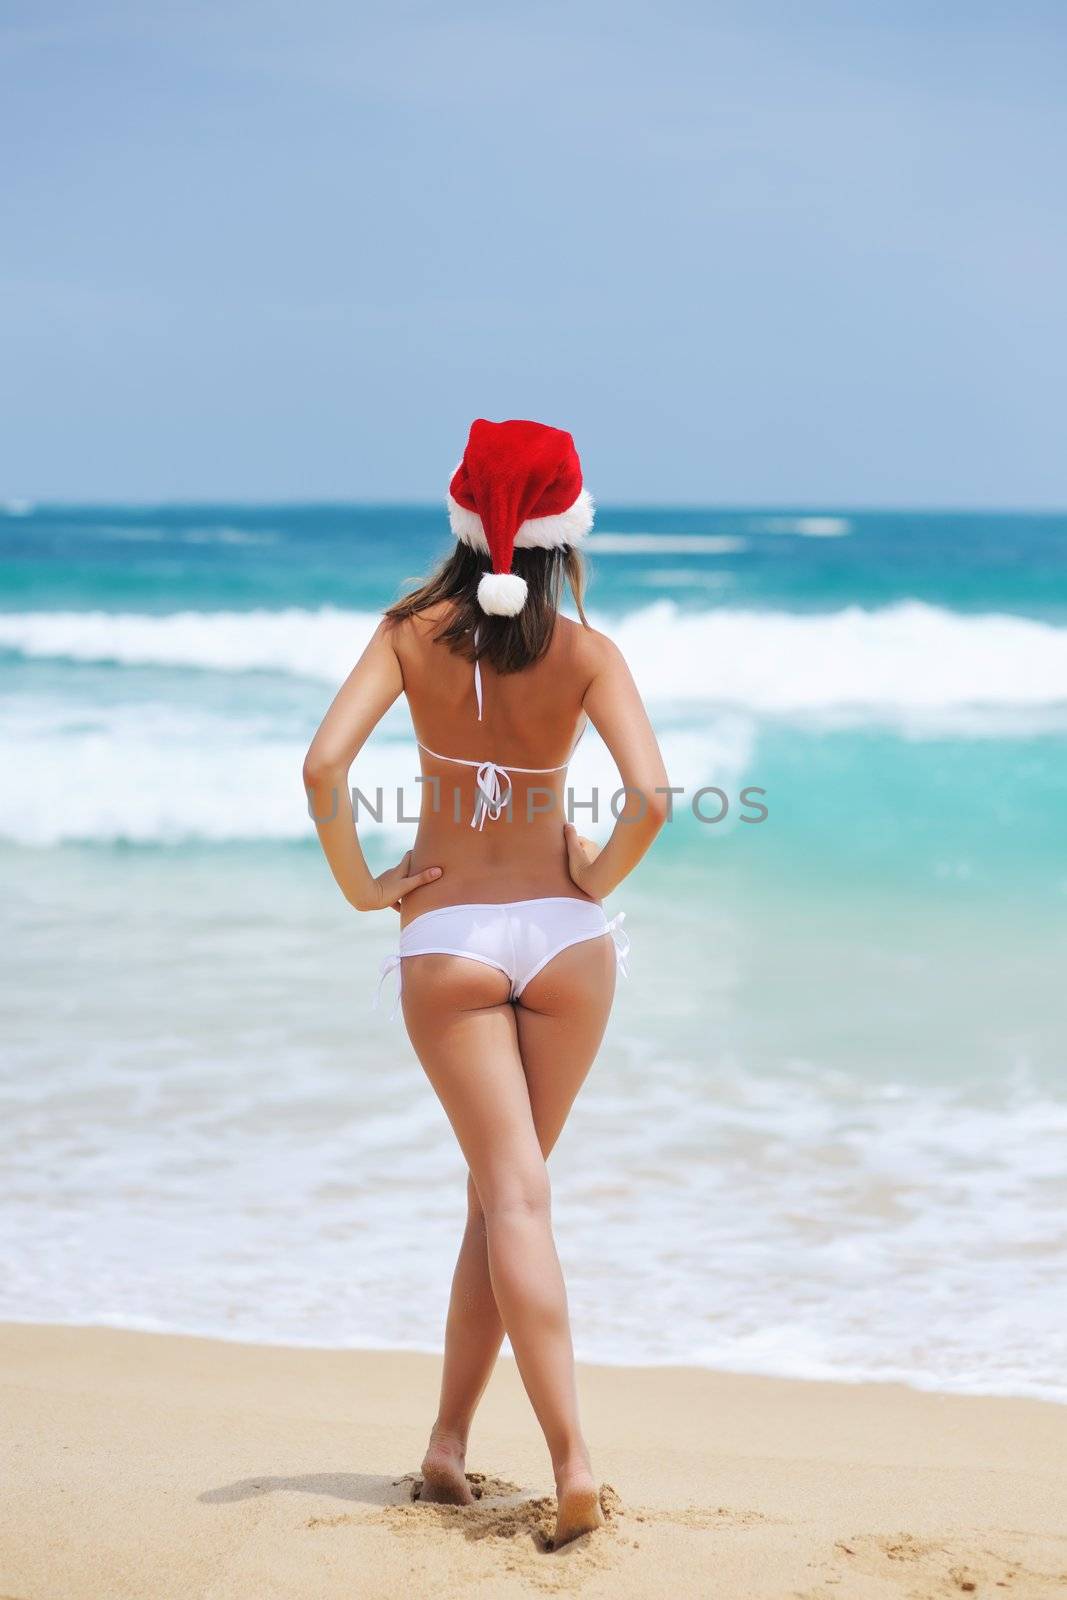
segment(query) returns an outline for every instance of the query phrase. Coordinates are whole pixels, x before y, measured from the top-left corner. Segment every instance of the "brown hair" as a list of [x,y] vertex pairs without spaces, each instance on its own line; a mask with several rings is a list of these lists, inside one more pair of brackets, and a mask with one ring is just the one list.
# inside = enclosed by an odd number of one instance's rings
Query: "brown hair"
[[[528,590],[525,603],[517,615],[510,617],[484,614],[477,600],[477,585],[487,569],[486,557],[459,540],[454,550],[430,576],[384,611],[386,621],[401,622],[443,602],[452,608],[433,639],[468,660],[485,657],[500,674],[521,671],[542,657],[550,644],[567,581],[583,625],[590,626],[584,610],[585,566],[579,551],[570,546],[549,549],[516,548],[511,569],[526,581]],[[478,645],[474,645],[474,630],[478,629]]]

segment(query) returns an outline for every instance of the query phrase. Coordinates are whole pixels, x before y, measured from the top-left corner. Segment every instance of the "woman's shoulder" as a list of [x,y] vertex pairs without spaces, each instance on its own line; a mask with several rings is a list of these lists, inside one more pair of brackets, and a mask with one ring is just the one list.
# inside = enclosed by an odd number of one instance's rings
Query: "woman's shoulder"
[[621,656],[620,648],[609,635],[591,626],[561,616],[559,620],[563,631],[563,641],[574,657],[593,672]]
[[426,607],[402,617],[394,617],[386,613],[379,624],[379,630],[388,636],[396,648],[431,642],[442,626],[448,622],[451,612],[448,604],[438,603]]

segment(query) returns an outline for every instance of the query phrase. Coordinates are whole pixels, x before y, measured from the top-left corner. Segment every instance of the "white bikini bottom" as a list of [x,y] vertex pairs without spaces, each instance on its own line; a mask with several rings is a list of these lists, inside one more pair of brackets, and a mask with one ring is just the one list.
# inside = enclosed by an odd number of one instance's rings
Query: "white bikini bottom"
[[449,954],[464,957],[498,969],[508,977],[511,985],[510,1000],[517,1000],[531,980],[555,957],[571,946],[608,933],[614,941],[618,968],[626,976],[629,939],[621,927],[626,913],[621,912],[609,921],[600,904],[568,897],[546,897],[505,903],[460,904],[428,911],[415,918],[401,931],[398,950],[383,960],[374,1004],[377,1008],[386,977],[395,970],[398,975],[396,1001],[391,1014],[395,1017],[400,1001],[401,985],[400,968],[404,958],[425,954]]

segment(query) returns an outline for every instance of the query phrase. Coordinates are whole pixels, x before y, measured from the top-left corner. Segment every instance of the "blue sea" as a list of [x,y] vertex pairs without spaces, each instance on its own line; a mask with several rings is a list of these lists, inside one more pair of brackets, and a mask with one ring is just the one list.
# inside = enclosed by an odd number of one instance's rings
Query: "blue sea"
[[[580,1358],[842,1379],[891,1379],[942,1390],[1067,1398],[1067,1072],[1067,516],[855,512],[844,509],[602,509],[591,541],[590,617],[619,641],[647,698],[681,802],[651,856],[617,894],[634,948],[602,1054],[552,1160],[555,1217]],[[390,597],[449,547],[439,507],[271,506],[12,506],[0,511],[0,851],[5,1003],[0,1084],[0,1317],[194,1332],[299,1344],[437,1349],[464,1209],[463,1165],[399,1023],[369,1009],[378,965],[395,940],[395,918],[354,914],[334,889],[307,816],[299,768],[310,735]],[[398,706],[357,761],[353,782],[418,799],[409,721]],[[610,758],[587,736],[571,769],[575,795],[614,787]],[[391,808],[365,835],[374,862],[396,859],[414,832]],[[726,815],[701,821],[688,800],[699,788],[722,790]],[[746,823],[740,792],[762,789],[766,820]]]

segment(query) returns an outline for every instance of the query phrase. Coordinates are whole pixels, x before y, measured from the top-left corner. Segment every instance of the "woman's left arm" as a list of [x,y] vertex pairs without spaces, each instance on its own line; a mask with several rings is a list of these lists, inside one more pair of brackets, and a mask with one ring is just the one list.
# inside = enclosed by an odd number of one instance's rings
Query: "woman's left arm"
[[335,879],[345,897],[358,910],[375,910],[397,905],[404,895],[442,875],[435,866],[411,876],[408,871],[410,851],[397,866],[376,877],[370,873],[357,837],[348,778],[352,762],[379,721],[404,689],[400,663],[390,638],[387,623],[380,623],[364,652],[335,697],[311,743],[303,765],[303,781],[322,848]]

